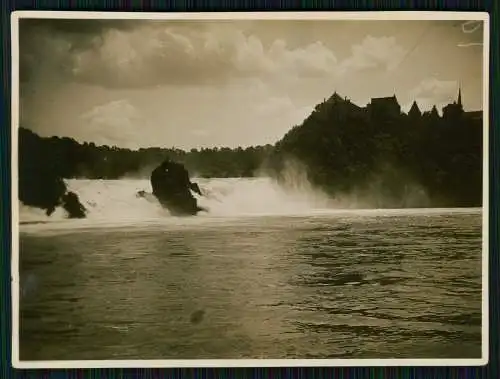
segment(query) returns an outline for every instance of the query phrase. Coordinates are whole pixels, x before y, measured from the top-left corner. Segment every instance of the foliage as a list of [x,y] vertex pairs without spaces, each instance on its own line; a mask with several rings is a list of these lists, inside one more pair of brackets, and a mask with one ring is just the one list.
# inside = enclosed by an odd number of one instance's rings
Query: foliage
[[80,143],[70,138],[61,138],[57,137],[43,138],[25,128],[19,128],[20,159],[45,170],[64,178],[119,179],[124,177],[139,178],[148,178],[152,170],[168,156],[176,161],[184,164],[189,171],[197,176],[206,177],[245,177],[252,176],[259,168],[261,163],[272,149],[272,145],[251,147],[245,149],[213,148],[192,149],[188,152],[178,149],[152,148],[142,148],[138,150],[132,150],[111,146],[97,146],[93,143]]

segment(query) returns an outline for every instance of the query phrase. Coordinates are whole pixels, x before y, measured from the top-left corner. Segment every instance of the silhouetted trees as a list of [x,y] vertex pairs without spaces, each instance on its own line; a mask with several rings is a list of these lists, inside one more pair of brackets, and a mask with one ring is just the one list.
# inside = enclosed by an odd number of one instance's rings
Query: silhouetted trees
[[152,170],[167,156],[185,165],[188,170],[195,175],[203,177],[246,177],[253,176],[272,149],[271,145],[232,149],[228,148],[212,148],[192,149],[188,152],[178,149],[150,148],[142,148],[138,150],[125,149],[114,146],[97,146],[93,143],[80,143],[68,137],[61,138],[57,137],[43,138],[29,130],[21,127],[19,131],[19,152],[22,165],[21,173],[28,173],[27,168],[34,166],[29,175],[22,175],[23,179],[33,175],[33,171],[45,172],[44,176],[55,175],[64,178],[117,179],[125,177],[138,178],[149,177]]
[[447,107],[443,117],[439,116],[436,107],[422,115],[415,102],[408,115],[401,113],[395,97],[376,99],[366,108],[351,107],[349,112],[344,112],[348,101],[335,94],[328,100],[318,106],[302,124],[291,129],[276,145],[270,167],[279,179],[286,160],[295,159],[306,165],[309,180],[329,194],[347,193],[361,189],[372,190],[372,195],[382,191],[386,201],[379,206],[396,207],[405,206],[408,190],[416,186],[425,191],[428,202],[419,206],[480,206],[482,201],[482,118],[479,112],[464,113],[460,100]]
[[21,128],[19,132],[19,179],[18,183],[19,193],[19,198],[24,204],[40,208],[46,211],[47,215],[51,215],[57,206],[62,206],[67,212],[69,217],[76,218],[85,217],[85,209],[79,201],[77,194],[67,192],[67,187],[62,178],[70,177],[72,164],[77,165],[82,157],[77,149],[78,144],[68,138],[58,139],[53,138],[43,139],[26,129]]

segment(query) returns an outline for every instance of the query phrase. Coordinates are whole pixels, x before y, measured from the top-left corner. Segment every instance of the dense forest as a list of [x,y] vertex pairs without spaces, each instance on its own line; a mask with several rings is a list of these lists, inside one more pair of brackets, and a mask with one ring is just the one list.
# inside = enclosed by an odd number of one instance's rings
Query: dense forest
[[[408,114],[402,113],[395,97],[374,99],[366,108],[361,108],[336,94],[318,105],[302,124],[294,127],[275,145],[231,149],[219,148],[184,151],[178,149],[148,148],[133,150],[78,142],[70,138],[49,137],[42,138],[24,127],[19,129],[19,168],[20,200],[26,204],[48,209],[66,192],[62,178],[116,179],[124,177],[147,178],[152,169],[168,156],[184,164],[192,175],[202,177],[249,177],[264,172],[287,184],[284,175],[287,162],[298,161],[305,168],[309,182],[330,195],[357,193],[377,198],[373,205],[379,207],[434,206],[480,206],[482,198],[482,118],[480,112],[463,112],[460,95],[457,102],[447,105],[441,117],[435,108],[422,114],[415,103]],[[416,188],[425,195],[425,201],[419,198],[411,202],[407,193]]]
[[212,148],[192,149],[188,152],[178,149],[156,148],[142,148],[138,150],[125,149],[114,146],[97,146],[93,143],[80,143],[71,138],[65,137],[61,138],[57,137],[43,138],[24,128],[20,128],[19,133],[20,159],[43,165],[64,178],[111,179],[119,179],[124,177],[135,178],[144,178],[149,177],[151,170],[167,157],[184,164],[187,169],[196,176],[205,177],[248,177],[252,176],[272,150],[271,145],[235,149],[225,148]]

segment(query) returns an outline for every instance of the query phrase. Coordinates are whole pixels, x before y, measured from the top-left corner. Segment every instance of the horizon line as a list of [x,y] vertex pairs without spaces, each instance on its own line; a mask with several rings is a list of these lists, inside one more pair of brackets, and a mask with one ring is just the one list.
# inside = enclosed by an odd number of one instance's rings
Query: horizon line
[[[335,91],[333,95],[328,98],[325,98],[324,101],[315,105],[308,116],[305,117],[300,124],[292,126],[282,137],[274,142],[263,143],[254,145],[246,145],[248,146],[238,145],[230,148],[228,145],[212,145],[209,147],[199,147],[179,148],[174,145],[170,147],[154,146],[143,146],[134,148],[122,147],[117,145],[97,144],[93,141],[87,140],[81,140],[65,135],[57,135],[43,136],[29,127],[18,125],[17,128],[18,134],[21,129],[27,130],[34,134],[41,139],[46,139],[57,138],[61,139],[66,138],[70,139],[81,145],[89,144],[88,145],[94,144],[94,148],[102,148],[107,147],[111,149],[116,148],[120,150],[127,150],[133,152],[139,152],[142,150],[153,150],[157,149],[162,150],[166,150],[179,151],[188,154],[193,150],[200,152],[204,150],[226,149],[233,150],[240,148],[244,150],[260,148],[274,147],[292,128],[302,126],[307,119],[315,112],[315,108],[325,103],[336,94],[340,97],[342,97]],[[369,104],[368,102],[365,106],[359,106],[346,97],[340,99],[343,102],[349,102],[359,108],[359,110],[366,111]],[[484,119],[484,109],[464,111],[462,107],[463,114],[477,113],[481,112]],[[423,111],[419,110],[421,113],[419,117],[422,117],[427,114],[431,114],[433,108],[438,108],[434,104],[432,109],[427,111]],[[371,98],[371,100],[376,99],[386,99],[395,98],[397,103],[397,98],[395,94],[392,96]],[[409,109],[407,112],[401,111],[400,116],[409,116]],[[450,105],[456,105],[456,102],[446,104],[442,109]],[[438,116],[441,120],[444,116],[438,112]],[[416,102],[418,108],[418,104],[415,99],[412,104]]]

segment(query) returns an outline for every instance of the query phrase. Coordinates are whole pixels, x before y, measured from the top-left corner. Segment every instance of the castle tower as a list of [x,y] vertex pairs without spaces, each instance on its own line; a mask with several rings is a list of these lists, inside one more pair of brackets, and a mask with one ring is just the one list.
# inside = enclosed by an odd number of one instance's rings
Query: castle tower
[[430,112],[430,116],[433,118],[439,118],[439,114],[435,105],[434,105],[431,110]]
[[420,110],[416,101],[414,101],[408,113],[409,116],[413,118],[419,118],[422,114]]
[[461,84],[459,84],[459,86],[457,100],[455,101],[451,104],[449,104],[443,108],[443,117],[446,119],[455,119],[461,117],[464,113],[463,105],[462,103],[461,88]]

